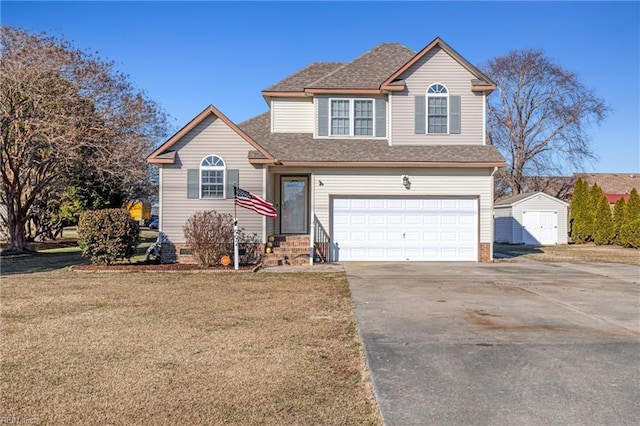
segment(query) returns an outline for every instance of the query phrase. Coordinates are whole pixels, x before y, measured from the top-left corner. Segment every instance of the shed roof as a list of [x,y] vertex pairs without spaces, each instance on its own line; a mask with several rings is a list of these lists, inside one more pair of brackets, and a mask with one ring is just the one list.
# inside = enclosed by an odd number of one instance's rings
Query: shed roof
[[551,196],[543,192],[536,192],[532,193],[523,193],[512,196],[499,201],[494,203],[494,207],[509,207],[526,201],[538,195],[542,196],[558,203],[568,206],[568,204],[562,200]]

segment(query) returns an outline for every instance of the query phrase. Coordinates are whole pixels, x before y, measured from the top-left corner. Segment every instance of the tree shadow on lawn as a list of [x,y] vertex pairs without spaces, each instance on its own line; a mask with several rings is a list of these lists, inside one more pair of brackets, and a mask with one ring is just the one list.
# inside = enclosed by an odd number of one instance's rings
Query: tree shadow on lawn
[[544,253],[544,249],[540,246],[536,246],[520,244],[506,244],[494,243],[494,256],[497,257],[509,257],[509,258],[522,256],[532,254],[537,254]]
[[1,275],[9,275],[33,273],[52,271],[74,265],[85,264],[90,260],[81,257],[80,249],[78,247],[63,251],[59,250],[54,250],[39,252],[27,252],[16,254],[2,256],[0,260],[0,271]]
[[[76,265],[84,265],[90,263],[90,259],[81,257],[81,251],[77,244],[66,244],[60,248],[37,251],[28,251],[19,253],[0,256],[0,275],[9,275],[35,273],[52,271]],[[130,261],[124,261],[118,263],[128,264],[143,261],[146,256],[146,251],[150,244],[156,240],[154,236],[143,235],[134,255]]]

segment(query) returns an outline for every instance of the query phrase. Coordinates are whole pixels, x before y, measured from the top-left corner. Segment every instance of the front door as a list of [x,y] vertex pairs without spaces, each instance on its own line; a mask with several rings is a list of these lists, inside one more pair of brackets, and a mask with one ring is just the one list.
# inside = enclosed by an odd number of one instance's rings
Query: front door
[[309,202],[308,191],[309,178],[305,176],[283,176],[281,179],[281,210],[280,214],[281,220],[281,233],[286,234],[306,234],[308,231],[308,206]]

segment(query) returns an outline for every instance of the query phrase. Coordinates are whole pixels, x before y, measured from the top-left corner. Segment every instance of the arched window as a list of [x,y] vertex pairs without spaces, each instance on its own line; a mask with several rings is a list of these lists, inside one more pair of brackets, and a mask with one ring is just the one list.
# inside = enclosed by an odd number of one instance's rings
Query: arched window
[[224,198],[225,178],[226,173],[225,172],[226,167],[225,163],[221,157],[214,155],[209,155],[202,160],[200,167],[200,190],[201,198]]
[[448,120],[449,116],[448,111],[448,100],[449,94],[446,86],[439,83],[434,83],[427,90],[427,133],[444,134],[448,133]]

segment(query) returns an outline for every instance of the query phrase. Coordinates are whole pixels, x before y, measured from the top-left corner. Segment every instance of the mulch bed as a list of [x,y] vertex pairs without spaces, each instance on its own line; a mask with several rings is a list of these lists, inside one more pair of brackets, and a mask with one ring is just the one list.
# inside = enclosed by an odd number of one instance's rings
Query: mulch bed
[[[224,268],[220,267],[203,268],[196,264],[173,263],[167,264],[161,264],[141,262],[142,263],[105,265],[94,264],[82,265],[76,265],[71,268],[75,271],[84,272],[115,272],[128,271],[151,272],[234,272],[233,266]],[[249,272],[257,270],[262,265],[243,265],[239,267],[238,272]]]

